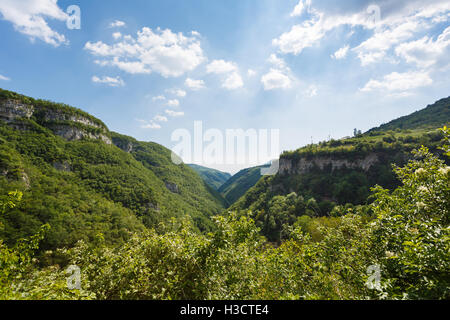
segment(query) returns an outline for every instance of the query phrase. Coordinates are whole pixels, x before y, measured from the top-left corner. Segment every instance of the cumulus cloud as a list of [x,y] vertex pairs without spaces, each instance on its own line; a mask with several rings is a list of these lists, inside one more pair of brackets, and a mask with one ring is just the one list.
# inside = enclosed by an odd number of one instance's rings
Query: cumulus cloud
[[395,50],[397,55],[405,59],[408,63],[413,63],[422,68],[430,67],[441,61],[442,61],[446,64],[450,63],[449,56],[450,58],[450,27],[447,27],[437,38],[435,41],[430,37],[426,36],[420,39],[413,41],[400,44]]
[[116,40],[122,37],[122,34],[120,32],[116,32],[112,34],[113,38]]
[[181,98],[185,97],[187,95],[186,91],[179,89],[169,89],[165,91],[167,92]]
[[112,28],[116,28],[125,27],[126,25],[126,23],[122,21],[118,20],[113,21],[115,22],[110,23],[109,27]]
[[152,120],[150,121],[143,120],[139,119],[136,120],[141,123],[141,128],[146,129],[161,129],[161,125]]
[[338,50],[332,55],[330,56],[334,59],[339,60],[344,59],[347,55],[349,50],[349,46],[347,44],[346,46],[341,48]]
[[101,84],[105,84],[109,86],[114,87],[124,86],[125,84],[124,82],[119,76],[115,77],[104,76],[104,77],[93,76],[92,78],[92,82]]
[[236,90],[234,89],[242,88],[244,84],[242,78],[239,73],[236,72],[232,72],[234,73],[229,74],[226,78],[222,84],[222,87],[229,90]]
[[410,90],[431,85],[433,82],[428,73],[420,71],[413,71],[409,72],[401,73],[394,72],[385,76],[382,80],[376,80],[372,79],[360,90],[364,92],[369,92],[373,91],[378,90],[397,93],[405,93]]
[[64,36],[48,26],[46,19],[52,19],[62,21],[66,21],[68,16],[65,12],[61,10],[57,4],[57,0],[0,0],[0,12],[3,18],[4,19],[12,23],[15,29],[19,32],[28,36],[33,41],[39,39],[47,43],[56,47],[62,44],[67,44],[68,42]]
[[223,74],[233,72],[237,70],[237,66],[233,63],[222,60],[215,60],[208,64],[207,67],[207,73]]
[[390,48],[410,38],[414,35],[414,30],[419,30],[420,24],[418,21],[407,21],[397,25],[391,26],[381,31],[375,32],[375,34],[355,48],[353,50],[357,53],[362,65],[364,66],[382,60]]
[[196,80],[189,78],[188,77],[185,81],[185,85],[190,89],[195,91],[198,90],[205,88],[205,84],[203,80]]
[[164,116],[158,115],[156,115],[153,119],[154,121],[161,122],[167,122],[168,120],[168,118]]
[[0,80],[5,81],[10,81],[10,78],[7,77],[0,74]]
[[[416,34],[420,34],[429,29],[437,23],[449,20],[450,2],[442,0],[419,1],[415,0],[399,0],[392,4],[385,1],[381,7],[372,6],[359,12],[347,12],[343,13],[329,12],[321,12],[309,6],[307,20],[295,25],[288,31],[283,33],[277,38],[273,39],[272,43],[283,53],[288,53],[296,55],[300,54],[304,49],[318,45],[328,32],[342,26],[347,26],[353,29],[357,27],[372,31],[372,35],[353,49],[361,61],[362,66],[377,62],[382,61],[393,47],[412,39]],[[306,6],[302,0],[293,11],[293,15],[301,14]],[[383,16],[378,16],[379,12],[383,12]]]
[[291,13],[290,16],[293,17],[301,16],[303,12],[309,9],[311,5],[311,0],[300,0],[298,4],[296,5],[294,9]]
[[272,65],[272,67],[269,72],[265,74],[261,77],[261,81],[263,84],[265,90],[284,89],[288,89],[292,87],[292,80],[290,75],[291,71],[283,59],[279,58],[276,54],[271,54],[267,61]]
[[221,75],[226,75],[222,83],[222,87],[229,90],[234,90],[243,87],[243,81],[241,76],[239,73],[237,65],[235,63],[222,60],[213,60],[207,67],[207,73],[211,73]]
[[154,96],[152,99],[152,101],[156,102],[157,101],[164,101],[166,99],[165,96],[161,95],[157,96]]
[[172,107],[178,107],[180,104],[179,100],[175,99],[171,100],[168,100],[166,104],[167,106]]
[[275,69],[271,69],[268,73],[262,76],[261,81],[263,84],[265,90],[282,89],[287,89],[291,88],[292,84],[292,82],[290,78],[280,70]]
[[138,31],[135,38],[129,35],[122,37],[121,40],[110,45],[101,41],[93,42],[87,42],[84,49],[88,51],[93,55],[100,58],[94,62],[102,66],[114,66],[126,72],[133,74],[142,74],[154,72],[158,73],[164,77],[177,77],[181,76],[187,72],[193,70],[205,60],[198,36],[187,37],[180,33],[174,33],[169,29],[163,30],[158,28],[154,31],[149,28],[145,27],[140,31]]
[[166,114],[167,114],[172,117],[179,117],[184,116],[184,112],[180,111],[175,111],[167,109],[165,110]]

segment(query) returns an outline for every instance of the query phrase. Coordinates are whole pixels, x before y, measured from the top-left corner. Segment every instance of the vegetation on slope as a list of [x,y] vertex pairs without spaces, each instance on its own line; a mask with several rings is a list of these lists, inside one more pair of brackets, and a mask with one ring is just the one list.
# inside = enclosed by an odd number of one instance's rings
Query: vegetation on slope
[[209,168],[194,164],[188,164],[191,168],[195,170],[207,184],[216,190],[218,190],[225,182],[231,178],[231,174],[217,170]]
[[[5,194],[10,190],[17,190],[23,192],[23,201],[0,219],[4,227],[0,231],[0,238],[11,246],[21,238],[35,234],[42,224],[48,223],[52,227],[41,246],[42,250],[73,246],[79,239],[91,242],[101,233],[107,243],[112,245],[121,243],[129,238],[130,234],[141,231],[148,227],[158,228],[161,222],[188,214],[193,218],[196,228],[206,231],[213,227],[210,216],[220,213],[224,207],[224,200],[212,191],[192,169],[184,165],[176,165],[171,162],[169,150],[155,143],[139,142],[131,138],[108,132],[115,140],[131,141],[134,149],[130,154],[113,145],[108,145],[99,140],[85,139],[74,141],[67,141],[55,134],[36,119],[19,120],[27,124],[25,130],[16,130],[0,120],[0,193]],[[27,103],[39,104],[59,108],[59,105],[35,100],[15,94],[9,93],[8,98],[13,97]],[[77,110],[64,105],[62,110],[76,114],[87,115]]]
[[220,194],[227,200],[229,204],[233,204],[240,198],[252,187],[262,178],[261,171],[262,166],[258,166],[241,170],[224,183],[219,189]]
[[370,130],[369,132],[378,131],[385,131],[399,129],[403,130],[406,129],[422,129],[442,127],[448,124],[450,117],[450,97],[439,100],[431,105],[427,106],[426,108],[403,117],[399,118],[381,126]]
[[[289,230],[283,243],[278,248],[268,245],[253,221],[246,215],[231,214],[226,217],[215,217],[216,230],[204,236],[194,232],[189,222],[168,224],[164,235],[151,230],[142,235],[136,235],[120,248],[110,248],[100,240],[95,244],[79,243],[74,249],[64,252],[71,264],[78,266],[81,272],[81,290],[68,290],[65,270],[56,266],[38,270],[31,255],[44,231],[20,246],[10,248],[0,242],[0,288],[0,298],[13,299],[272,299],[450,299],[450,279],[447,274],[450,267],[450,167],[422,147],[415,155],[415,159],[402,168],[394,168],[401,183],[393,192],[377,187],[373,189],[374,201],[367,212],[348,211],[340,218],[314,218],[309,222],[301,221]],[[7,213],[18,199],[10,199],[2,206]],[[445,153],[450,156],[450,150],[447,144]]]
[[[404,165],[411,157],[411,151],[423,145],[438,155],[442,153],[438,148],[442,145],[443,134],[441,130],[433,127],[436,119],[429,110],[436,112],[442,117],[446,115],[446,119],[440,118],[439,123],[450,123],[448,99],[443,99],[410,117],[405,117],[402,123],[412,123],[421,124],[417,129],[392,130],[386,131],[372,130],[364,134],[358,134],[352,138],[326,141],[315,145],[310,145],[291,152],[284,152],[281,156],[282,160],[290,161],[295,164],[301,159],[311,162],[315,159],[322,158],[353,161],[364,158],[370,155],[376,155],[378,161],[367,170],[360,168],[349,168],[333,169],[331,165],[323,168],[315,167],[301,173],[286,173],[262,179],[231,207],[231,210],[245,211],[250,210],[253,217],[265,236],[272,241],[279,241],[283,236],[284,229],[294,223],[299,216],[306,215],[310,217],[339,216],[348,209],[365,206],[373,200],[369,198],[371,186],[379,185],[385,188],[393,189],[399,186],[400,182],[392,171],[391,164]],[[423,120],[419,120],[421,116],[425,116]]]

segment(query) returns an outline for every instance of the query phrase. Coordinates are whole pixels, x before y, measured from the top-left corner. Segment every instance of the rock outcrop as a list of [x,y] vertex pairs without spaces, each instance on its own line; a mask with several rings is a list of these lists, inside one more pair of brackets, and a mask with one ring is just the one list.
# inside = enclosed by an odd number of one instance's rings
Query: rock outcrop
[[107,128],[86,117],[81,115],[68,113],[63,110],[55,110],[47,109],[36,106],[25,104],[18,100],[10,99],[0,100],[0,119],[6,122],[11,126],[19,130],[24,130],[28,129],[28,125],[19,121],[22,119],[29,119],[34,116],[39,117],[39,123],[53,131],[56,135],[60,136],[69,141],[85,139],[94,139],[101,140],[107,144],[112,144]]
[[0,119],[1,119],[7,122],[11,122],[19,118],[25,118],[29,119],[33,114],[34,110],[34,106],[24,104],[17,100],[9,99],[5,101],[0,101]]
[[173,193],[180,193],[179,188],[177,185],[177,184],[169,182],[165,182],[166,188]]

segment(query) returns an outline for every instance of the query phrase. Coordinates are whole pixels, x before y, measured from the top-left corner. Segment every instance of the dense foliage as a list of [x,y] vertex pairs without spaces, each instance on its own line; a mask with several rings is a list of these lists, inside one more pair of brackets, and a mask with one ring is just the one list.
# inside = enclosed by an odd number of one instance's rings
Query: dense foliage
[[219,189],[220,194],[227,200],[230,205],[236,202],[240,198],[252,187],[261,179],[261,166],[249,168],[240,171],[225,182]]
[[[191,215],[198,230],[210,230],[213,226],[210,216],[220,213],[226,205],[224,199],[203,182],[189,166],[172,164],[170,151],[155,143],[139,142],[132,138],[109,132],[108,136],[119,146],[107,144],[100,140],[90,139],[68,141],[54,134],[52,130],[54,124],[42,120],[40,113],[50,108],[69,115],[86,116],[83,112],[70,107],[25,97],[11,92],[0,91],[0,99],[12,99],[34,105],[36,111],[31,119],[16,119],[13,125],[0,121],[0,193],[5,194],[11,190],[23,191],[23,201],[9,213],[0,217],[0,222],[5,226],[0,232],[0,239],[13,246],[19,239],[35,235],[43,224],[48,223],[52,226],[41,246],[41,251],[74,245],[78,240],[92,242],[99,233],[103,234],[108,245],[117,245],[128,239],[132,233],[141,231],[148,227],[158,228],[159,224],[173,217]],[[83,124],[69,121],[65,124],[75,127]],[[101,126],[102,123],[89,115],[89,120]],[[124,145],[130,144],[132,150],[122,150]]]
[[[316,228],[310,228],[314,218],[310,222],[300,218],[294,227],[288,228],[286,237],[279,247],[273,247],[264,240],[254,221],[246,215],[215,216],[216,231],[202,235],[194,231],[188,217],[165,224],[165,232],[160,233],[150,230],[135,235],[121,247],[111,248],[100,235],[95,243],[79,242],[75,248],[62,251],[70,263],[81,269],[81,290],[69,290],[65,285],[67,274],[57,266],[30,272],[33,264],[29,251],[36,247],[41,235],[29,240],[22,251],[19,247],[9,248],[0,242],[1,283],[0,298],[79,299],[450,299],[450,168],[423,146],[406,166],[394,168],[402,184],[392,192],[380,187],[373,188],[375,201],[370,205],[371,216],[357,209],[337,218],[319,218]],[[21,197],[16,192],[2,201],[3,214],[12,208]],[[445,153],[450,156],[450,150],[447,144]]]
[[[375,201],[370,205],[371,215],[357,209],[337,218],[312,218],[310,222],[300,219],[294,227],[288,228],[286,237],[279,247],[268,245],[251,218],[233,213],[215,218],[216,231],[201,235],[194,231],[188,218],[183,221],[175,220],[165,226],[165,233],[158,233],[152,230],[134,236],[121,247],[111,248],[100,237],[95,245],[80,241],[75,248],[63,252],[71,263],[81,269],[81,290],[68,290],[65,284],[65,271],[56,266],[31,273],[13,268],[15,277],[2,272],[3,298],[122,299],[450,299],[450,225],[450,167],[422,147],[406,166],[394,170],[402,184],[392,192],[378,187],[373,189]],[[12,258],[18,251],[1,244],[0,258],[2,264],[17,265],[18,258]],[[2,205],[8,211],[11,205]],[[313,222],[318,226],[311,229]]]
[[201,166],[194,164],[190,164],[187,166],[189,166],[196,171],[207,184],[217,190],[228,180],[231,178],[231,175],[228,173],[213,169]]
[[386,131],[398,129],[404,130],[405,129],[433,128],[440,127],[447,125],[450,118],[450,97],[439,100],[426,108],[419,111],[413,113],[407,116],[401,117],[379,127],[371,130],[368,132],[379,131]]

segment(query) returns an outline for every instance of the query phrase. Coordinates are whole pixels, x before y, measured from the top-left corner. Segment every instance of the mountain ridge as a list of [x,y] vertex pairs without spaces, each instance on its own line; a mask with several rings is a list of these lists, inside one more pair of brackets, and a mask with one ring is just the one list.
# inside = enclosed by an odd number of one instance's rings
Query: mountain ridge
[[9,215],[0,219],[4,227],[0,232],[1,237],[12,243],[18,239],[34,234],[43,223],[50,223],[52,228],[42,248],[51,249],[61,246],[69,246],[82,239],[94,241],[98,233],[104,234],[107,243],[119,243],[127,238],[133,231],[142,230],[146,227],[159,229],[173,218],[189,216],[200,231],[206,231],[213,227],[210,216],[218,214],[227,206],[223,198],[208,186],[193,169],[184,164],[176,165],[171,161],[171,151],[156,143],[139,141],[133,138],[110,131],[102,121],[78,109],[62,104],[30,98],[13,92],[0,89],[0,190],[3,195],[13,190],[23,191],[25,201]]

